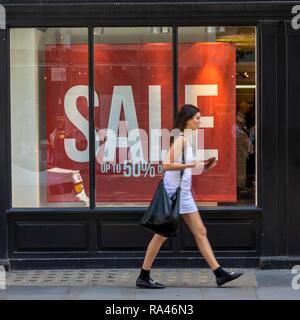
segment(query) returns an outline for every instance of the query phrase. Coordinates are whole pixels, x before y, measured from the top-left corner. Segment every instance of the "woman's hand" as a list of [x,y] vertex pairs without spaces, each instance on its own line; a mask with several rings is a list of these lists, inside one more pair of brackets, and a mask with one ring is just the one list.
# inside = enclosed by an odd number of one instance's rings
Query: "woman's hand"
[[186,164],[188,168],[200,169],[202,171],[200,172],[205,172],[216,165],[216,159],[215,156],[204,161],[194,161]]

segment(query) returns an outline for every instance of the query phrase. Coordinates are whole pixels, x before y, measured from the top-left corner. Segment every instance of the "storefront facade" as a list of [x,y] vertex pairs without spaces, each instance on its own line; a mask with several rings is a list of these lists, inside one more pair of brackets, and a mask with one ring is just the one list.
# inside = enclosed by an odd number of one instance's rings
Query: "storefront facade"
[[[138,224],[161,176],[161,163],[166,149],[163,141],[151,133],[173,128],[176,115],[183,103],[191,103],[201,108],[202,122],[199,130],[203,135],[203,157],[217,156],[218,165],[206,173],[193,176],[193,193],[217,257],[224,266],[273,268],[300,265],[300,217],[296,199],[300,192],[300,141],[299,110],[300,32],[297,28],[297,3],[284,1],[236,2],[140,1],[136,3],[129,1],[54,1],[50,4],[36,1],[2,1],[6,16],[6,28],[1,29],[0,58],[1,107],[0,140],[0,263],[15,269],[26,268],[106,267],[140,267],[151,233]],[[166,240],[155,262],[156,267],[206,267],[191,234],[182,221],[179,236]],[[115,140],[104,134],[107,128],[116,134]],[[137,134],[133,143],[129,137],[134,130]]]

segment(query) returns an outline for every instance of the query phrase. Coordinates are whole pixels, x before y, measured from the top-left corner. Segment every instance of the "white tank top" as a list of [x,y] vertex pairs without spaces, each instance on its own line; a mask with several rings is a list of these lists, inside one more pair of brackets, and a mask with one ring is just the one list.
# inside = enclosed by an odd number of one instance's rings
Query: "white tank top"
[[[180,177],[180,170],[165,170],[163,179],[166,190],[167,191],[175,191],[179,185]],[[183,174],[181,182],[181,188],[184,189],[191,189],[192,177],[192,168],[185,168]],[[190,145],[188,141],[187,142],[185,149],[185,163],[189,163],[195,161],[195,157],[194,155],[192,146]],[[182,163],[182,155],[181,153],[175,161],[177,163]]]

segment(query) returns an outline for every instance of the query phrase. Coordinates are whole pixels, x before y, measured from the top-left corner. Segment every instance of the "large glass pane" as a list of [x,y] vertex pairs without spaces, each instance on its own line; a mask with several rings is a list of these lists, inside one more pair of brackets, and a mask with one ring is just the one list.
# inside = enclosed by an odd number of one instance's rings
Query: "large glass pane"
[[12,148],[12,207],[44,207],[89,206],[89,157],[88,134],[88,36],[86,28],[23,28],[11,29],[10,38],[11,50],[10,54],[11,68],[11,126]]
[[217,165],[206,172],[193,175],[193,194],[199,205],[209,205],[213,206],[226,205],[256,205],[256,128],[255,111],[256,105],[255,42],[255,27],[243,26],[210,26],[208,27],[182,27],[178,29],[179,41],[179,107],[186,103],[194,104],[200,108],[202,117],[200,129],[203,133],[204,149],[204,158],[217,157]]
[[97,138],[96,171],[96,200],[98,206],[144,206],[149,203],[162,172],[161,162],[162,158],[162,147],[160,139],[156,140],[155,133],[160,134],[161,129],[172,129],[173,123],[172,48],[172,31],[170,27],[116,27],[108,28],[94,28],[95,113],[95,123]]

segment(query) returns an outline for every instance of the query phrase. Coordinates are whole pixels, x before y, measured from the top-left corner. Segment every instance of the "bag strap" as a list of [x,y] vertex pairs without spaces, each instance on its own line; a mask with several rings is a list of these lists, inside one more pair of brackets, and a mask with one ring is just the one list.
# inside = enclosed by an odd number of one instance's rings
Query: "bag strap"
[[[185,156],[184,152],[185,154],[184,150],[185,152],[184,147],[184,141],[183,139],[182,148],[182,162],[184,165],[185,161]],[[180,185],[181,183],[182,177],[185,169],[182,169],[180,173]],[[182,133],[181,136],[184,136]]]

